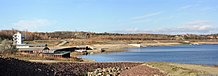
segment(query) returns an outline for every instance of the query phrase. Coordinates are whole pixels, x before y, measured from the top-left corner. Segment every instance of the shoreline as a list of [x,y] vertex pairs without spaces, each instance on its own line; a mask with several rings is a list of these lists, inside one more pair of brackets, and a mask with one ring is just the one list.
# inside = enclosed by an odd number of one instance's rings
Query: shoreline
[[[107,53],[114,52],[123,52],[128,51],[124,49],[133,48],[142,48],[140,47],[134,46],[127,44],[93,44],[95,45],[90,45],[92,46],[96,49],[92,50],[87,51],[89,52],[93,52],[94,54],[98,53],[102,53],[107,52]],[[139,45],[142,45],[142,47],[146,47],[159,46],[169,46],[184,45],[181,43],[143,43]],[[104,51],[102,51],[103,48]]]
[[[90,54],[95,54],[102,53],[107,52],[105,53],[116,52],[123,52],[128,51],[124,49],[133,48],[140,48],[142,47],[138,47],[127,44],[95,44],[93,45],[89,45],[92,46],[96,49],[92,50],[87,51],[90,52],[88,53],[93,52]],[[195,45],[210,44],[218,44],[218,42],[192,42],[190,43],[185,43],[187,44],[183,43],[141,43],[142,46],[147,47],[162,46],[171,46],[184,45],[188,45],[186,44],[191,45]],[[103,52],[102,50],[103,48]]]
[[[218,43],[218,42],[198,42],[197,44],[195,43],[188,44],[176,43],[172,43],[164,44],[166,43],[161,43],[161,46],[159,42],[159,45],[156,44],[155,46],[155,44],[146,46],[145,49],[147,47],[151,47],[166,46],[172,46],[187,45],[205,45],[210,44],[208,45],[213,44],[217,45]],[[123,48],[122,47],[118,48],[114,49],[116,48],[111,48],[114,50],[109,49],[111,50],[107,50],[103,52],[96,52],[92,54],[95,54],[107,53],[122,52],[126,52],[127,50],[125,49],[132,48],[141,48],[139,47],[129,47]],[[218,64],[211,65],[201,64],[192,64],[195,65],[200,65],[213,66],[217,66]],[[95,62],[97,61],[93,60],[79,57],[81,58],[81,59],[90,61]],[[118,45],[117,47],[119,47]],[[81,54],[80,56],[82,56]]]

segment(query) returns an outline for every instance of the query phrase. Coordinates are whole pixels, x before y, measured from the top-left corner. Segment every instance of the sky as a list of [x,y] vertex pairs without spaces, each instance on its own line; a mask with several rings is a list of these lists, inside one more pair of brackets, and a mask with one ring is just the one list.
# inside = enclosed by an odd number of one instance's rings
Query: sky
[[9,30],[11,29],[26,30],[34,32],[42,32],[65,31],[75,31],[98,32],[104,32],[127,33],[149,33],[172,34],[209,34],[218,33],[218,4],[217,6],[218,0],[0,0],[0,30]]

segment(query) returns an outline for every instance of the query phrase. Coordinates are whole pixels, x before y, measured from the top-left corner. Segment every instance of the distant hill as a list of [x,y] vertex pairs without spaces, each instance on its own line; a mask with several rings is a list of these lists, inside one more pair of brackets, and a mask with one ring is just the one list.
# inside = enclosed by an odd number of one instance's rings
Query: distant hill
[[[183,35],[175,35],[157,34],[129,34],[111,33],[106,33],[108,32],[103,33],[85,32],[81,32],[65,31],[47,32],[36,32],[20,31],[21,33],[25,35],[25,40],[52,40],[69,39],[85,39],[102,40],[168,40],[191,39],[195,39],[199,40],[206,39],[218,39],[218,34],[202,35],[189,34]],[[0,33],[0,38],[3,39],[8,39],[12,40],[12,35],[20,30],[1,30]]]

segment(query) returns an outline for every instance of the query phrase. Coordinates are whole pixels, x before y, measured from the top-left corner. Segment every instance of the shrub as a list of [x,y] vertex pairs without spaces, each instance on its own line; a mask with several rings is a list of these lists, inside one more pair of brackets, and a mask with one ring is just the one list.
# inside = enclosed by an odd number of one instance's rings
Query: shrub
[[17,50],[15,46],[11,44],[13,43],[12,42],[8,40],[4,39],[6,40],[1,41],[0,48],[0,53],[11,53],[16,51]]

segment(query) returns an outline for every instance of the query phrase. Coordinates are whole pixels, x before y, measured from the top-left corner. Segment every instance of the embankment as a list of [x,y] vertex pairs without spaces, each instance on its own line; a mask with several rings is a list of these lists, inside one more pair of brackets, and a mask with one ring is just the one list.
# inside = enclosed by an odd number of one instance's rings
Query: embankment
[[4,58],[0,57],[0,76],[83,76],[88,72],[94,71],[95,69],[100,68],[118,67],[122,68],[123,67],[133,67],[141,64],[143,63],[131,63],[127,62],[113,63],[51,63],[47,64],[43,63],[39,63],[29,62],[12,58]]

